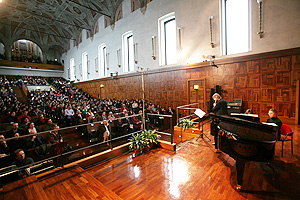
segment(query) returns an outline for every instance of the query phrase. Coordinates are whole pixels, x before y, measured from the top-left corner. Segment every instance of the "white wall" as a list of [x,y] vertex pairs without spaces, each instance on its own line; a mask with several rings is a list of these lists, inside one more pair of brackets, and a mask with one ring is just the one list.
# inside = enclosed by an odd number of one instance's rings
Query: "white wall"
[[[70,59],[74,57],[76,68],[76,78],[80,78],[80,73],[78,68],[81,63],[82,53],[87,52],[90,62],[90,67],[91,71],[90,79],[95,79],[100,78],[95,71],[95,59],[98,55],[98,46],[103,43],[106,44],[109,55],[108,65],[109,69],[108,74],[118,71],[119,74],[123,74],[123,64],[120,69],[117,65],[117,49],[122,49],[122,34],[128,31],[133,31],[134,42],[138,44],[138,64],[135,66],[136,70],[138,66],[152,69],[165,67],[169,66],[159,66],[159,60],[152,60],[151,36],[158,36],[158,24],[157,19],[169,13],[175,12],[177,27],[182,27],[182,51],[183,57],[177,60],[178,65],[202,62],[202,55],[216,55],[216,59],[230,56],[220,56],[220,17],[219,12],[220,0],[154,0],[148,4],[144,15],[139,9],[131,13],[130,8],[130,0],[123,0],[123,18],[115,23],[114,30],[110,27],[104,28],[104,21],[103,17],[99,17],[99,32],[91,38],[85,40],[85,29],[83,36],[83,42],[72,48],[60,58],[65,61],[65,68],[64,77],[68,79],[68,71]],[[258,16],[258,5],[256,0],[251,0],[251,5],[252,9],[251,14],[251,52],[241,54],[231,55],[230,57],[278,50],[291,48],[300,47],[300,0],[263,0],[263,21],[264,37],[260,39],[256,33],[259,31]],[[216,47],[210,48],[210,41],[209,20],[210,16],[214,16],[213,23],[213,41]],[[158,55],[158,47],[155,55]]]

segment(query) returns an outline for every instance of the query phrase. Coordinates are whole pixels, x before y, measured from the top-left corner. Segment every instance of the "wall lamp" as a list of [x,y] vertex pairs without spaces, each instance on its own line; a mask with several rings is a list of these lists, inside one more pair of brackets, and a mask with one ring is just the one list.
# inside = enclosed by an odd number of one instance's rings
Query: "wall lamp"
[[259,12],[259,32],[257,32],[257,35],[261,38],[263,38],[264,31],[263,30],[262,25],[263,27],[262,22],[262,13],[263,15],[262,10],[262,0],[257,0]]
[[152,36],[152,59],[155,60],[156,60],[156,36]]
[[211,48],[214,48],[213,37],[213,16],[211,16],[209,20],[210,28],[210,44]]
[[118,63],[117,62],[118,67],[121,67],[121,49],[117,49],[117,61]]
[[196,89],[196,92],[199,88],[199,85],[193,85],[195,91]]

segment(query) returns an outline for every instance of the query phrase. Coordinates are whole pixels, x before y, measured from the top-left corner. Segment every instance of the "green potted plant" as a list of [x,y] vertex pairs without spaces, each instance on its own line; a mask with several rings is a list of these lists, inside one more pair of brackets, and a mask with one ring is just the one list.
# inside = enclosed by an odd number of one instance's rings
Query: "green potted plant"
[[129,146],[129,148],[130,150],[135,152],[136,153],[143,153],[143,151],[145,148],[149,148],[150,149],[155,142],[156,145],[158,137],[159,136],[155,133],[156,131],[157,130],[149,131],[145,130],[145,131],[140,132],[142,133],[133,134],[129,140],[131,143]]
[[182,127],[183,129],[184,132],[185,130],[190,128],[193,127],[194,127],[194,125],[193,121],[192,121],[188,119],[184,118],[185,119],[181,119],[178,123],[177,125],[178,127]]
[[156,130],[151,130],[153,131],[149,130],[144,130],[143,133],[145,135],[145,139],[146,137],[148,141],[148,148],[150,148],[151,149],[153,145],[153,144],[157,144],[158,137],[158,133],[157,135]]

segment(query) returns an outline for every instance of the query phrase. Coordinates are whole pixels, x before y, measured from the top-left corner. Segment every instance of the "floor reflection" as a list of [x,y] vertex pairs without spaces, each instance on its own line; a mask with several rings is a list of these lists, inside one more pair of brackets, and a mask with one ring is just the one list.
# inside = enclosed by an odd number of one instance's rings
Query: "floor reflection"
[[167,170],[166,174],[168,174],[167,180],[169,180],[169,193],[175,198],[179,198],[181,193],[180,192],[180,186],[181,184],[185,184],[189,179],[189,167],[186,162],[185,160],[178,159],[174,158],[176,159],[169,157],[167,163],[166,162],[167,166],[166,168]]

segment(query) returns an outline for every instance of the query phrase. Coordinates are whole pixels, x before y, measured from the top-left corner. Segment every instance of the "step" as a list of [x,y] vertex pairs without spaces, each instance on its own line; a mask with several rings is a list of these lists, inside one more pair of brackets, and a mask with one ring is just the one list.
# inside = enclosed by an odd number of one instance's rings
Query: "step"
[[39,175],[38,179],[40,182],[42,187],[47,195],[49,200],[68,199],[94,199],[121,200],[121,198],[112,191],[106,187],[87,172],[83,169],[77,165],[66,168],[64,168],[57,170],[53,170],[53,174],[48,172],[44,175]]
[[8,200],[23,200],[27,199],[42,200],[48,200],[48,198],[40,183],[35,175],[31,176],[14,182],[3,186],[3,199]]

